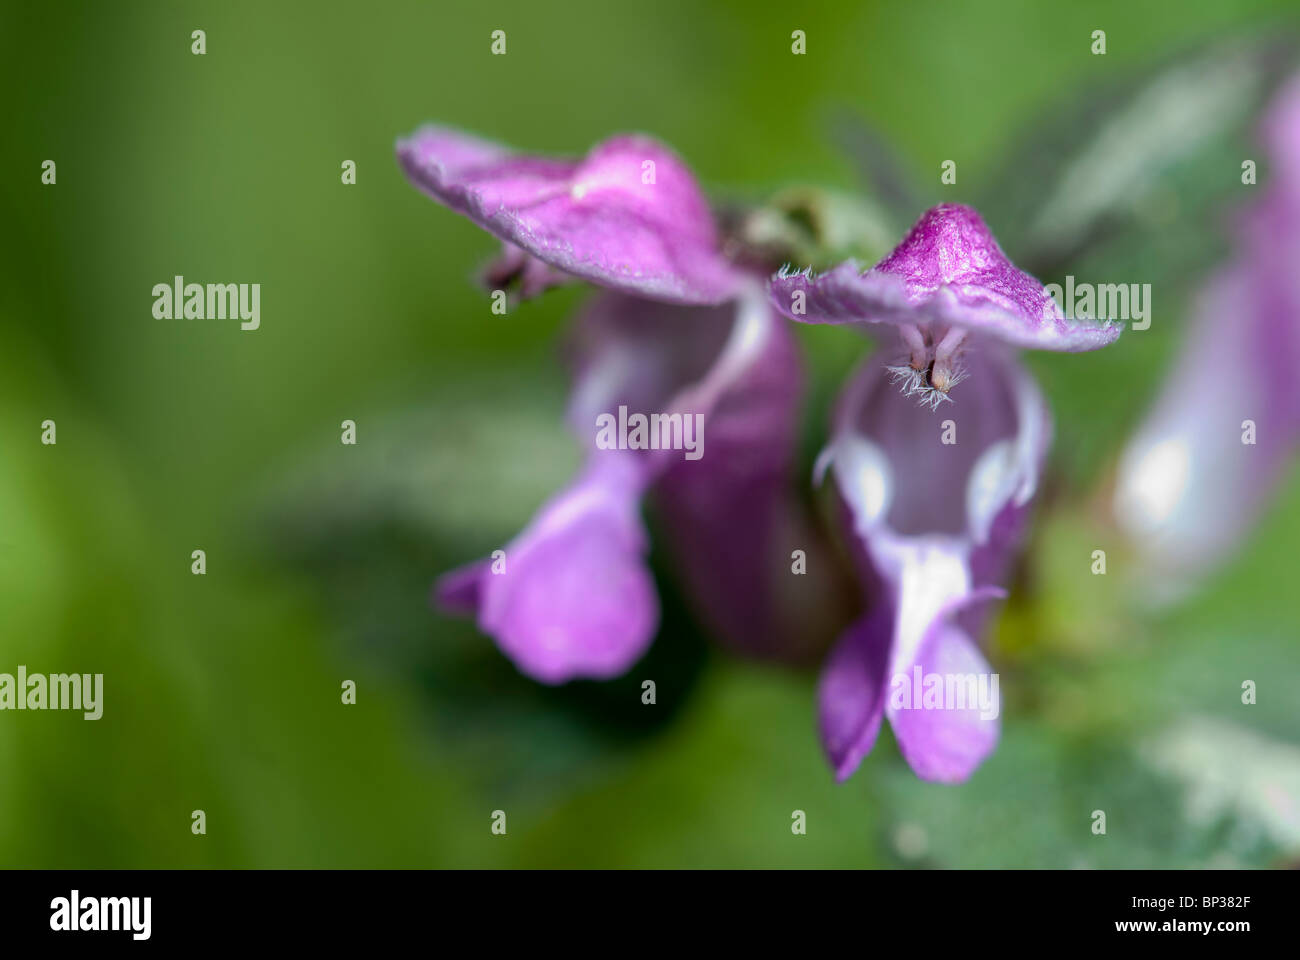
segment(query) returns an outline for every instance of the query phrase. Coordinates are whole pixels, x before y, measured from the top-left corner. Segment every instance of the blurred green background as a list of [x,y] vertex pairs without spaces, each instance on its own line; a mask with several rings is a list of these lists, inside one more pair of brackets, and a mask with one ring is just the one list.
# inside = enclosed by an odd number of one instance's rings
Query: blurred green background
[[[849,2],[806,9],[736,3],[341,3],[175,2],[6,4],[0,16],[0,68],[7,106],[0,186],[0,672],[104,672],[104,718],[49,712],[0,713],[0,867],[600,866],[1220,866],[1288,864],[1300,855],[1300,608],[1291,585],[1300,533],[1300,488],[1292,475],[1248,548],[1185,606],[1156,618],[1133,618],[1121,598],[1142,576],[1116,558],[1106,579],[1086,574],[1096,528],[1088,499],[1160,380],[1189,287],[1160,286],[1150,337],[1088,359],[1033,358],[1058,417],[1056,476],[1020,582],[991,639],[1007,695],[1002,745],[964,787],[917,782],[886,735],[850,782],[834,786],[813,732],[813,674],[743,663],[708,645],[666,581],[664,628],[647,660],[618,682],[544,689],[522,677],[471,624],[440,618],[426,602],[435,575],[504,543],[572,469],[578,451],[560,423],[565,388],[555,343],[585,292],[573,286],[495,317],[471,280],[495,242],[406,185],[392,157],[393,140],[427,120],[456,125],[525,149],[575,154],[616,130],[645,130],[675,146],[716,196],[759,198],[795,183],[859,190],[859,165],[834,132],[851,115],[889,139],[926,203],[939,196],[939,163],[958,161],[957,200],[1003,195],[986,213],[1018,261],[1011,212],[1026,201],[1006,158],[1044,110],[1136,75],[1175,52],[1248,26],[1273,30],[1292,3]],[[261,282],[262,329],[245,334],[234,322],[153,319],[151,287],[178,274],[198,282]],[[822,439],[830,399],[863,347],[842,331],[801,331],[814,377],[806,408],[805,462]],[[1166,240],[1123,255],[1134,280],[1169,276],[1191,285],[1227,240],[1164,224]],[[1065,113],[1061,151],[1086,146],[1087,130]],[[1258,681],[1259,705],[1241,707],[1240,681]],[[659,705],[640,705],[644,677],[658,681]],[[508,55],[489,55],[491,30],[507,31]],[[338,443],[341,420],[358,422],[358,445]],[[1088,53],[1093,29],[1107,30],[1107,56]],[[1107,810],[1108,836],[1091,835],[1092,810]],[[791,835],[792,810],[808,812],[808,836]],[[191,550],[207,551],[207,575],[190,575]],[[794,28],[808,33],[807,56],[789,54]],[[57,446],[39,443],[44,419],[57,421]],[[495,809],[508,812],[507,836],[488,831]],[[193,29],[206,30],[207,55],[190,54]],[[57,185],[40,184],[43,160],[57,161]],[[357,162],[357,185],[340,184],[342,161]],[[193,809],[207,812],[207,835],[190,833]],[[356,706],[340,704],[345,679],[358,683]]]

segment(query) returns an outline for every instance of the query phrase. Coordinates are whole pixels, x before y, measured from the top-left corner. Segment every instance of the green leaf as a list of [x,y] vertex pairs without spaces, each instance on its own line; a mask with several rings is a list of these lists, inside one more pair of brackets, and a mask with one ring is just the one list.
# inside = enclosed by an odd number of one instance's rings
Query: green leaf
[[1294,42],[1271,33],[1239,35],[1174,59],[1132,78],[1051,106],[1028,130],[978,203],[1015,262],[1039,277],[1050,274],[1127,228],[1163,236],[1210,224],[1215,210],[1233,194],[1240,195],[1241,160],[1252,157],[1250,134],[1262,104],[1293,64]]

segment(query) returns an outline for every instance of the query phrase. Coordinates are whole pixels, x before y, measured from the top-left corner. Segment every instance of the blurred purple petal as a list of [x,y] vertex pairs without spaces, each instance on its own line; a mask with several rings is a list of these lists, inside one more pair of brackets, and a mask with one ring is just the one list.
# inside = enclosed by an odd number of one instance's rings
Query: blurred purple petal
[[651,138],[638,135],[617,136],[600,143],[581,161],[516,154],[503,147],[447,128],[426,127],[397,143],[397,157],[411,181],[425,193],[546,264],[573,275],[619,291],[675,304],[719,304],[734,294],[740,276],[720,254],[715,225],[707,203],[690,172],[671,150]]
[[[790,472],[801,373],[790,327],[772,312],[758,282],[751,282],[742,298],[723,307],[681,307],[613,293],[598,295],[580,318],[571,345],[575,381],[568,412],[572,428],[587,452],[588,469],[575,485],[550,502],[506,551],[506,574],[492,574],[486,563],[448,575],[438,584],[442,605],[463,612],[475,603],[480,625],[526,673],[546,682],[617,673],[635,661],[650,640],[657,608],[653,585],[644,569],[645,543],[637,513],[641,494],[651,489],[683,584],[713,630],[745,653],[797,658],[838,626],[834,568],[792,489]],[[688,459],[684,449],[600,449],[597,420],[622,406],[632,413],[700,417],[699,459]],[[813,576],[793,576],[790,559],[793,549],[805,550]]]
[[462,616],[473,616],[477,614],[481,603],[482,587],[485,576],[489,574],[490,563],[486,561],[476,561],[440,576],[434,587],[434,599],[437,605],[448,612]]
[[444,576],[436,589],[440,600],[459,611],[470,601],[475,602],[479,624],[524,673],[544,683],[561,683],[574,678],[607,678],[623,673],[644,654],[658,623],[658,596],[645,562],[648,545],[639,516],[640,481],[635,466],[608,459],[585,470],[574,484],[547,503],[495,561],[484,561]]
[[570,342],[574,371],[574,389],[570,400],[569,421],[581,438],[594,444],[596,418],[621,406],[644,413],[677,411],[710,415],[720,396],[731,387],[738,366],[743,368],[753,361],[750,349],[742,343],[744,336],[764,335],[763,324],[754,318],[752,308],[742,316],[737,302],[716,306],[674,306],[607,291],[593,299],[581,313]]
[[[1189,580],[1214,567],[1231,551],[1260,509],[1264,493],[1291,447],[1285,410],[1269,401],[1281,383],[1260,373],[1265,360],[1246,331],[1257,329],[1260,318],[1252,305],[1251,277],[1242,270],[1220,274],[1203,296],[1189,330],[1186,347],[1169,378],[1168,386],[1121,456],[1114,503],[1119,522],[1151,563],[1148,571],[1161,581],[1161,599],[1172,599]],[[1243,421],[1255,421],[1257,445],[1243,444]]]
[[820,737],[838,782],[843,781],[853,773],[875,744],[884,712],[887,684],[886,669],[892,641],[893,611],[886,606],[881,606],[849,628],[829,655],[820,676],[817,693]]
[[[610,293],[597,299],[583,316],[574,343],[579,374],[570,412],[576,431],[592,434],[596,417],[625,404],[632,411],[675,411],[703,417],[701,457],[693,461],[674,451],[638,454],[653,461],[653,497],[677,571],[708,626],[732,647],[754,655],[794,660],[823,648],[841,613],[840,583],[822,538],[795,492],[791,473],[803,376],[791,328],[772,312],[760,289],[753,285],[738,301],[723,307],[672,307]],[[802,577],[791,572],[793,551],[802,550],[811,575]]]
[[1269,151],[1271,179],[1244,216],[1236,260],[1213,277],[1196,302],[1182,350],[1158,398],[1119,459],[1114,500],[1115,516],[1147,564],[1147,593],[1158,601],[1174,600],[1231,554],[1257,519],[1300,440],[1300,282],[1300,78],[1296,78],[1276,100],[1264,122],[1263,138]]

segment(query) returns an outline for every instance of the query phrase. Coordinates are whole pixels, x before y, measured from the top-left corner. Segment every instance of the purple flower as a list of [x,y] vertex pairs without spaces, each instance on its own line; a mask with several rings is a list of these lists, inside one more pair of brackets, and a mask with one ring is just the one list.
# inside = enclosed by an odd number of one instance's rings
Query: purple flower
[[1160,395],[1122,454],[1117,473],[1114,503],[1116,518],[1142,556],[1148,575],[1148,595],[1165,601],[1177,598],[1230,554],[1254,523],[1300,440],[1300,382],[1295,373],[1300,364],[1300,79],[1298,75],[1280,92],[1265,119],[1262,138],[1269,158],[1270,180],[1262,195],[1245,211],[1235,259],[1212,277],[1196,301],[1184,346]]
[[926,211],[897,249],[866,273],[855,261],[847,261],[821,275],[783,270],[770,282],[773,302],[777,309],[792,319],[814,323],[890,324],[898,329],[904,355],[890,371],[906,393],[935,408],[966,375],[963,358],[977,339],[994,339],[1019,347],[1071,352],[1091,350],[1111,344],[1120,334],[1120,326],[1068,320],[1042,285],[1009,262],[978,213],[967,205],[943,204]]
[[[840,400],[833,435],[818,468],[830,468],[858,546],[862,577],[873,602],[867,614],[841,638],[825,666],[819,689],[820,732],[837,779],[846,779],[873,746],[883,715],[888,717],[904,757],[920,777],[949,783],[965,780],[997,743],[1000,702],[992,671],[977,647],[987,602],[1003,595],[998,583],[1016,549],[1050,438],[1050,419],[1033,379],[1007,352],[994,347],[968,357],[971,386],[949,434],[929,413],[890,386],[891,369],[881,358],[871,357],[854,377]],[[961,703],[950,698],[928,706],[922,701],[926,683],[963,690]]]
[[[648,542],[639,514],[642,497],[651,492],[688,587],[709,625],[739,649],[775,656],[797,653],[794,637],[816,638],[816,617],[789,612],[793,600],[812,608],[829,606],[816,586],[797,597],[778,587],[793,549],[815,550],[817,545],[790,491],[790,468],[802,374],[791,331],[770,308],[760,281],[725,259],[709,207],[686,167],[669,149],[644,136],[618,136],[598,145],[580,162],[525,156],[448,129],[426,128],[397,144],[398,161],[418,188],[495,234],[506,244],[502,258],[489,270],[492,283],[516,278],[525,297],[572,276],[605,287],[580,317],[571,346],[574,374],[569,422],[586,448],[586,465],[572,485],[548,502],[495,562],[484,561],[443,577],[436,594],[449,609],[472,615],[522,671],[545,683],[621,674],[643,654],[658,625],[658,601],[646,561]],[[699,459],[687,459],[681,450],[604,449],[598,440],[597,419],[626,411],[701,424]]]
[[[840,640],[827,662],[819,685],[819,723],[823,743],[838,779],[848,778],[875,743],[883,717],[888,717],[902,753],[919,777],[942,782],[964,781],[996,745],[1000,708],[998,684],[977,645],[989,601],[1003,595],[999,583],[1015,553],[1050,440],[1051,422],[1037,386],[1013,356],[1012,346],[1074,351],[1093,349],[1114,341],[1120,329],[1067,321],[1042,285],[1010,264],[975,210],[944,204],[927,212],[894,252],[865,274],[851,261],[822,274],[781,272],[770,282],[772,302],[789,317],[810,322],[895,325],[905,354],[896,364],[879,355],[868,360],[845,389],[819,470],[831,469],[855,542],[869,610]],[[951,419],[940,422],[930,413],[960,381],[970,380]]]

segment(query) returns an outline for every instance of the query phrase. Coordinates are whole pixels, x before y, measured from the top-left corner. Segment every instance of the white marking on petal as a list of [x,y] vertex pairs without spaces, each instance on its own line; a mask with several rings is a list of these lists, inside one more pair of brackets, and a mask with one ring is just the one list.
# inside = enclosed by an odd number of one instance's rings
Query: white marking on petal
[[981,453],[971,469],[966,491],[966,512],[969,531],[975,543],[986,542],[995,518],[1015,493],[1021,481],[1016,446],[1012,440],[1007,439],[992,444]]
[[958,540],[945,537],[927,537],[899,543],[896,555],[898,566],[898,608],[895,629],[891,674],[905,672],[915,660],[920,645],[939,612],[952,601],[970,593],[971,586],[967,552]]
[[858,435],[849,435],[837,442],[834,447],[833,464],[837,483],[855,518],[855,525],[859,534],[867,538],[875,526],[884,519],[893,498],[893,484],[892,473],[887,458],[879,447]]
[[1158,533],[1174,520],[1188,493],[1191,468],[1191,450],[1186,438],[1173,434],[1150,445],[1133,450],[1121,463],[1116,492],[1116,510],[1122,523],[1140,536],[1148,536]]
[[765,292],[756,283],[743,284],[736,302],[736,315],[726,341],[717,359],[703,379],[680,393],[670,404],[673,410],[709,414],[719,399],[750,367],[762,353],[775,325],[782,322],[772,314]]

